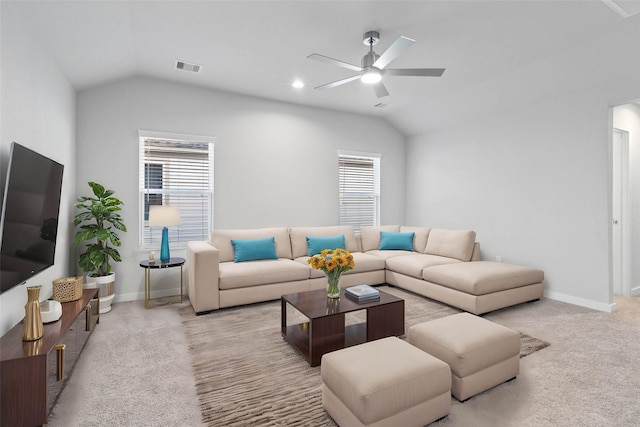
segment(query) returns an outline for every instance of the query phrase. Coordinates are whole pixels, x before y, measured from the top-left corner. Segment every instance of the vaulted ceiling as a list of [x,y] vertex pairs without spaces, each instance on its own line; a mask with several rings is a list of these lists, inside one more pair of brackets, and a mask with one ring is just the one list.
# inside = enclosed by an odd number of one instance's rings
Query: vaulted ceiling
[[[626,7],[632,2],[594,1],[236,1],[141,1],[56,1],[2,2],[2,13],[10,13],[31,27],[74,86],[80,90],[130,76],[150,76],[194,85],[289,102],[383,117],[407,135],[421,133],[463,117],[571,91],[591,83],[608,63],[607,58],[593,59],[586,47],[631,24],[638,26],[640,14],[625,18],[624,13],[607,5]],[[325,91],[313,90],[316,86],[353,75],[352,71],[306,58],[313,52],[358,65],[367,48],[362,42],[362,34],[370,30],[380,31],[381,39],[375,50],[381,54],[400,34],[417,41],[388,68],[447,68],[442,77],[383,77],[390,96],[378,99],[372,89],[357,81]],[[195,63],[202,67],[198,74],[175,70],[176,61]],[[290,85],[297,78],[307,86],[296,90]]]

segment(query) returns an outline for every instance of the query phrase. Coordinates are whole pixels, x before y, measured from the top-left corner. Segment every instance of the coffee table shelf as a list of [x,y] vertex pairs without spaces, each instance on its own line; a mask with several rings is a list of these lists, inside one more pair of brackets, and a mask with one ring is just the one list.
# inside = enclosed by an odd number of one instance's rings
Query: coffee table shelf
[[[386,337],[404,335],[404,300],[387,293],[380,291],[380,300],[366,303],[359,303],[346,297],[343,289],[339,301],[328,299],[326,295],[326,290],[320,290],[283,295],[281,299],[281,318],[282,322],[281,331],[283,338],[301,353],[312,367],[319,365],[323,354],[343,348]],[[309,321],[291,325],[287,324],[287,304],[293,307],[310,320]],[[366,310],[366,322],[345,326],[345,313]]]

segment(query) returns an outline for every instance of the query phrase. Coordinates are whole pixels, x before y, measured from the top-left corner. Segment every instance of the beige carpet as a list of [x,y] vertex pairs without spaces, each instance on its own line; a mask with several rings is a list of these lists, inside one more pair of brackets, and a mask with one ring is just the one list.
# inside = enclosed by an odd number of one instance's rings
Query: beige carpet
[[[322,409],[320,367],[311,368],[301,355],[280,337],[280,301],[228,309],[196,317],[191,307],[183,307],[180,311],[183,318],[196,380],[196,387],[204,423],[213,426],[336,426]],[[381,287],[387,291],[405,299],[405,316],[406,328],[421,322],[461,312],[455,309],[395,288]],[[549,345],[539,339],[523,334],[521,358]],[[349,314],[346,323],[363,321],[360,314]],[[294,312],[287,315],[289,319],[296,316]]]
[[[450,415],[428,427],[637,427],[640,416],[637,393],[640,388],[640,374],[637,367],[640,350],[640,297],[628,298],[615,297],[619,310],[615,314],[604,313],[546,298],[534,303],[520,305],[488,314],[485,318],[551,343],[549,347],[521,359],[520,374],[517,379],[493,388],[462,403],[452,398]],[[185,332],[184,315],[179,314],[190,302],[145,311],[142,300],[114,304],[112,312],[101,317],[101,323],[92,336],[54,409],[48,425],[52,427],[85,426],[105,427],[118,426],[137,427],[160,426],[164,427],[205,426],[195,384],[195,376],[191,361],[197,349],[190,349]],[[213,325],[207,338],[222,349],[225,341],[216,335]],[[244,307],[219,312],[232,312],[237,321],[242,321]],[[284,358],[291,350],[284,342],[278,358]],[[236,399],[233,404],[246,411],[246,405]],[[281,393],[276,384],[271,384],[271,394]],[[292,366],[299,367],[299,356],[295,353]],[[251,353],[252,344],[247,344],[241,353]],[[225,363],[215,359],[220,371],[225,370]],[[268,342],[278,343],[270,334]],[[202,317],[218,317],[213,313]],[[209,381],[217,381],[214,373]],[[321,425],[308,422],[310,427]],[[237,355],[227,352],[236,360]]]
[[[163,426],[199,426],[202,416],[194,403],[197,399],[193,375],[187,350],[188,343],[184,334],[177,304],[145,311],[143,300],[112,304],[112,311],[100,316],[100,323],[93,332],[48,420],[48,427],[102,427],[123,426],[132,427]],[[186,300],[181,306],[191,305]]]

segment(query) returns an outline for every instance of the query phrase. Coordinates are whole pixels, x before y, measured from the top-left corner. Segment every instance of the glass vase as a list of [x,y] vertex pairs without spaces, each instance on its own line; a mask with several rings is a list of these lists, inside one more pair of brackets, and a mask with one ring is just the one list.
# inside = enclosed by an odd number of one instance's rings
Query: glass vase
[[40,339],[43,335],[43,324],[39,300],[39,295],[41,286],[34,286],[32,287],[27,287],[28,296],[28,300],[25,306],[25,315],[23,329],[23,341],[34,341]]
[[339,312],[340,310],[340,299],[338,298],[327,298],[326,314],[335,314]]
[[327,298],[340,298],[340,275],[327,275]]

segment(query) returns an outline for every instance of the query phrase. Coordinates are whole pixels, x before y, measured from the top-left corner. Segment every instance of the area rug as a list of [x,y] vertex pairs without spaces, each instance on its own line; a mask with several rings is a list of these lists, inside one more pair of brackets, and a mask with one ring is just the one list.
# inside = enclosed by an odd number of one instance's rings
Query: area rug
[[[280,332],[280,301],[262,303],[221,310],[197,317],[190,305],[180,310],[189,344],[189,349],[203,421],[208,426],[337,426],[322,408],[320,367],[311,367],[298,352],[282,339]],[[415,324],[461,312],[456,309],[399,289],[385,286],[378,288],[404,299],[406,329]],[[522,334],[521,358],[549,345],[541,340]],[[347,319],[347,323],[363,321],[357,314]],[[295,313],[290,313],[287,318],[295,318]]]

